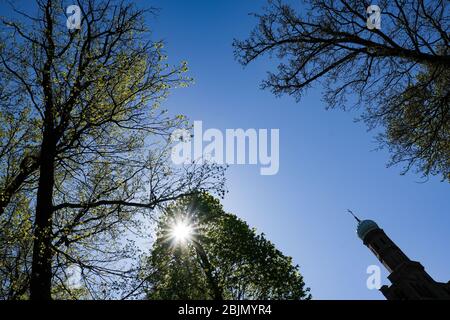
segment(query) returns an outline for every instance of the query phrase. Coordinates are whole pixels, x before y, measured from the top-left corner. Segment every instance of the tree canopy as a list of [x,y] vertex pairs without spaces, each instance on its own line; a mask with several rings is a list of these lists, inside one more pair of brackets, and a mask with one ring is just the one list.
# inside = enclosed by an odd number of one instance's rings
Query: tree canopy
[[[295,300],[310,299],[309,289],[305,285],[298,266],[293,264],[292,258],[283,255],[263,234],[259,234],[245,222],[232,214],[224,212],[219,200],[206,193],[181,199],[169,206],[160,219],[157,236],[150,255],[146,262],[148,269],[144,275],[147,298],[152,299],[217,299],[217,295],[214,291],[218,288],[222,299],[290,299]],[[190,240],[179,242],[173,234],[173,226],[182,221],[191,228]]]
[[385,0],[376,2],[381,10],[381,29],[367,27],[367,10],[370,3],[362,0],[304,0],[294,6],[275,0],[270,1],[264,13],[255,15],[259,22],[247,39],[234,41],[236,57],[244,66],[258,58],[267,55],[279,61],[277,70],[270,72],[262,87],[267,88],[277,95],[288,94],[300,99],[311,86],[321,83],[324,89],[324,98],[330,107],[340,107],[347,109],[354,107],[363,107],[361,119],[371,128],[382,126],[385,130],[379,136],[380,146],[389,148],[392,155],[390,165],[404,163],[404,173],[414,168],[424,176],[439,175],[450,181],[450,130],[449,75],[450,59],[449,42],[450,10],[448,1],[404,0],[389,1]]
[[187,86],[192,80],[186,76],[187,66],[185,62],[175,66],[169,65],[161,42],[152,40],[144,18],[149,13],[128,1],[77,0],[81,12],[81,29],[68,31],[66,24],[65,0],[36,0],[35,12],[25,12],[12,6],[10,18],[1,18],[0,47],[0,206],[0,293],[2,298],[50,299],[55,296],[77,298],[81,291],[66,284],[71,270],[79,270],[86,298],[121,297],[122,283],[134,279],[138,271],[134,263],[138,253],[132,241],[123,236],[132,233],[143,235],[140,226],[162,204],[202,190],[223,193],[223,170],[220,166],[192,163],[182,167],[174,167],[170,160],[170,135],[175,129],[186,127],[187,123],[182,115],[171,115],[159,106],[173,88]]

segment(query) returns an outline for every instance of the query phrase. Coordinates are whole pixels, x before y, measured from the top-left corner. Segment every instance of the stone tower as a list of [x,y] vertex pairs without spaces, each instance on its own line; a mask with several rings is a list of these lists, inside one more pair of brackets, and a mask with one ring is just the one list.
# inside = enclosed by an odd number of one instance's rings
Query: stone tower
[[436,282],[425,270],[423,266],[418,262],[410,260],[406,255],[386,234],[373,220],[360,220],[350,211],[357,221],[357,233],[359,237],[363,242],[374,254],[390,273],[388,278],[392,284],[391,286],[384,285],[379,289],[388,300],[450,299],[450,281],[447,283]]

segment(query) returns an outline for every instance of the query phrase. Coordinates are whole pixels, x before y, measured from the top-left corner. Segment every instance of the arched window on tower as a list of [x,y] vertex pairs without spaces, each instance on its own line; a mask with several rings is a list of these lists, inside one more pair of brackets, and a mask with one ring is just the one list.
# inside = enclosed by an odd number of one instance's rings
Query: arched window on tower
[[378,251],[380,249],[377,243],[375,242],[374,242],[370,245],[372,246],[374,250]]

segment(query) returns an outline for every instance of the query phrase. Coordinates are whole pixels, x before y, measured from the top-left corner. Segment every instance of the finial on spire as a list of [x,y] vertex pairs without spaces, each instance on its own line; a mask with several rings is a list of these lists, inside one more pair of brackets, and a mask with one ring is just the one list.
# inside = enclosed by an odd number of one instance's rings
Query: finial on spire
[[355,218],[358,223],[359,223],[362,221],[349,209],[346,210]]

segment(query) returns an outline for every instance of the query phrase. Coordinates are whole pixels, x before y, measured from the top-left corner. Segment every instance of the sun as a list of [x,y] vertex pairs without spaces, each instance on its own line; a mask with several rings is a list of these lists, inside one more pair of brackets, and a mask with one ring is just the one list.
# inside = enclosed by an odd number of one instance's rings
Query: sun
[[183,220],[182,221],[178,221],[174,223],[170,229],[170,234],[172,239],[177,243],[185,243],[190,240],[192,239],[193,233],[193,226],[188,222],[190,221]]

